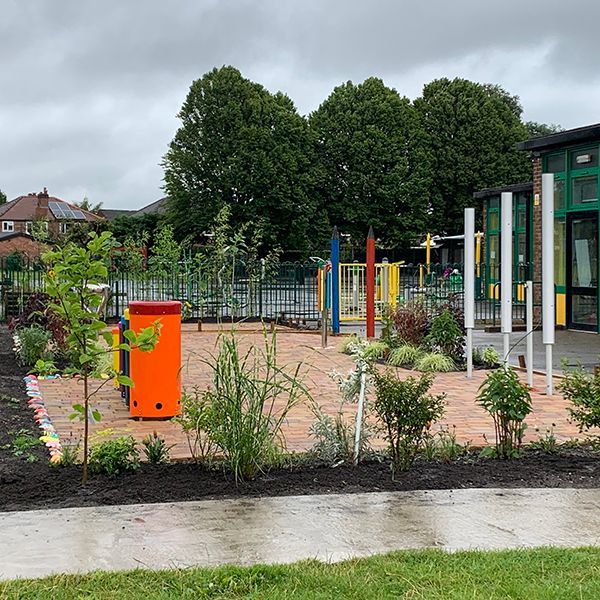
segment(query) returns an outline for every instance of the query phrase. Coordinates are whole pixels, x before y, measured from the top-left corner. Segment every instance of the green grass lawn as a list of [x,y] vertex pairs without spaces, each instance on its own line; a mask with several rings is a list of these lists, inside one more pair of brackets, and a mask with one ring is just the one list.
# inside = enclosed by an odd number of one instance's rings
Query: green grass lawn
[[82,598],[115,599],[209,598],[214,599],[251,598],[264,600],[287,599],[353,598],[363,600],[387,598],[430,599],[452,600],[457,599],[600,599],[600,548],[577,549],[544,549],[495,552],[463,552],[451,554],[438,551],[401,552],[332,564],[307,561],[287,566],[261,566],[248,568],[226,567],[215,569],[196,569],[110,573],[101,572],[84,576],[59,576],[42,579],[0,583],[0,598],[39,599],[51,598],[55,600]]

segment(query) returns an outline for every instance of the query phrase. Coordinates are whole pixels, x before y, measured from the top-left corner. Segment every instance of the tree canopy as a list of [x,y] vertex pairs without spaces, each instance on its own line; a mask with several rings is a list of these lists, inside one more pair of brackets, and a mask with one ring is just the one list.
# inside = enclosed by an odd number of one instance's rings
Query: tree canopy
[[308,119],[314,139],[317,160],[316,179],[318,191],[327,210],[331,224],[337,225],[343,233],[350,234],[354,242],[362,242],[366,236],[368,225],[372,225],[380,238],[390,245],[406,245],[422,230],[426,214],[427,202],[425,190],[414,187],[419,165],[412,162],[411,141],[416,134],[417,120],[415,111],[408,99],[400,96],[394,89],[386,87],[380,79],[370,78],[358,85],[349,82],[335,88],[332,93]]
[[178,116],[182,123],[175,136],[164,159],[166,191],[171,199],[169,217],[178,239],[190,238],[200,242],[223,205],[231,207],[232,227],[261,218],[265,222],[264,237],[267,246],[284,242],[290,249],[307,249],[314,240],[311,230],[316,218],[316,203],[311,192],[312,152],[307,122],[297,112],[291,100],[282,93],[271,94],[264,87],[245,78],[234,67],[223,67],[211,71],[193,83]]
[[530,160],[526,153],[517,151],[516,143],[528,138],[528,132],[521,120],[521,108],[518,98],[509,94],[499,86],[477,83],[463,79],[443,79],[436,80],[425,86],[421,97],[415,100],[414,105],[419,115],[422,136],[419,146],[429,166],[426,184],[429,191],[430,205],[430,228],[437,233],[458,233],[462,228],[463,208],[473,204],[472,192],[480,189],[530,180],[532,176]]
[[5,193],[1,190],[0,191],[0,205],[5,204],[7,201],[7,197]]
[[333,224],[361,245],[370,224],[386,246],[403,249],[427,230],[437,233],[461,232],[464,206],[473,205],[472,193],[483,188],[527,181],[532,177],[529,155],[516,149],[517,141],[559,130],[558,126],[524,121],[519,99],[498,86],[460,79],[438,79],[425,86],[421,95],[413,103],[375,77],[358,84],[348,82],[337,87],[307,119],[298,114],[290,98],[280,92],[273,94],[231,66],[214,69],[193,83],[178,115],[181,123],[163,160],[165,187],[170,199],[166,220],[173,225],[176,240],[204,243],[221,208],[228,207],[232,229],[260,226],[265,251],[279,246],[286,250],[297,250],[306,255],[323,246]]

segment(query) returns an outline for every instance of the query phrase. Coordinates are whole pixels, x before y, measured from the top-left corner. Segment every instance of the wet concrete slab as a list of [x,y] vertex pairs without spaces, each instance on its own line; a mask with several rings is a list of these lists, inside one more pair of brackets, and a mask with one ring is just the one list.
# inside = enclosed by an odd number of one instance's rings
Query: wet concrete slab
[[99,570],[153,569],[231,564],[284,563],[310,558],[333,561],[402,549],[439,548],[451,551],[461,549],[496,549],[552,545],[569,547],[600,544],[600,490],[550,489],[471,489],[244,499],[0,513],[0,578],[6,579],[43,576],[55,573],[80,573]]

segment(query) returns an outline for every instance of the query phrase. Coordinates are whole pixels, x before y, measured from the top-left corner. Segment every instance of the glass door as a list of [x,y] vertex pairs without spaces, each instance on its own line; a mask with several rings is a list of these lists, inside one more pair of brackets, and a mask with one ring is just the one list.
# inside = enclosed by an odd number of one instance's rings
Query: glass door
[[570,256],[567,261],[568,277],[567,306],[569,327],[575,329],[598,331],[598,218],[597,213],[586,213],[570,213],[568,231],[569,235],[568,246]]

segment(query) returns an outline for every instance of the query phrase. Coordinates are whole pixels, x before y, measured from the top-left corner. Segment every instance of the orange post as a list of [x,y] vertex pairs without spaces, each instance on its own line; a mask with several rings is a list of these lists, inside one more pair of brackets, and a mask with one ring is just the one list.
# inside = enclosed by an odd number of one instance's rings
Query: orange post
[[130,354],[130,376],[135,384],[131,389],[130,404],[130,414],[135,417],[152,418],[170,418],[180,413],[181,382],[180,378],[181,356],[181,303],[174,301],[168,302],[133,302],[129,304],[130,323],[129,327],[136,332],[153,325],[154,321],[158,320],[163,324],[158,342],[152,352],[143,352],[138,349],[133,349]]
[[366,334],[367,338],[375,338],[375,242],[373,228],[370,226],[368,234],[366,248]]

